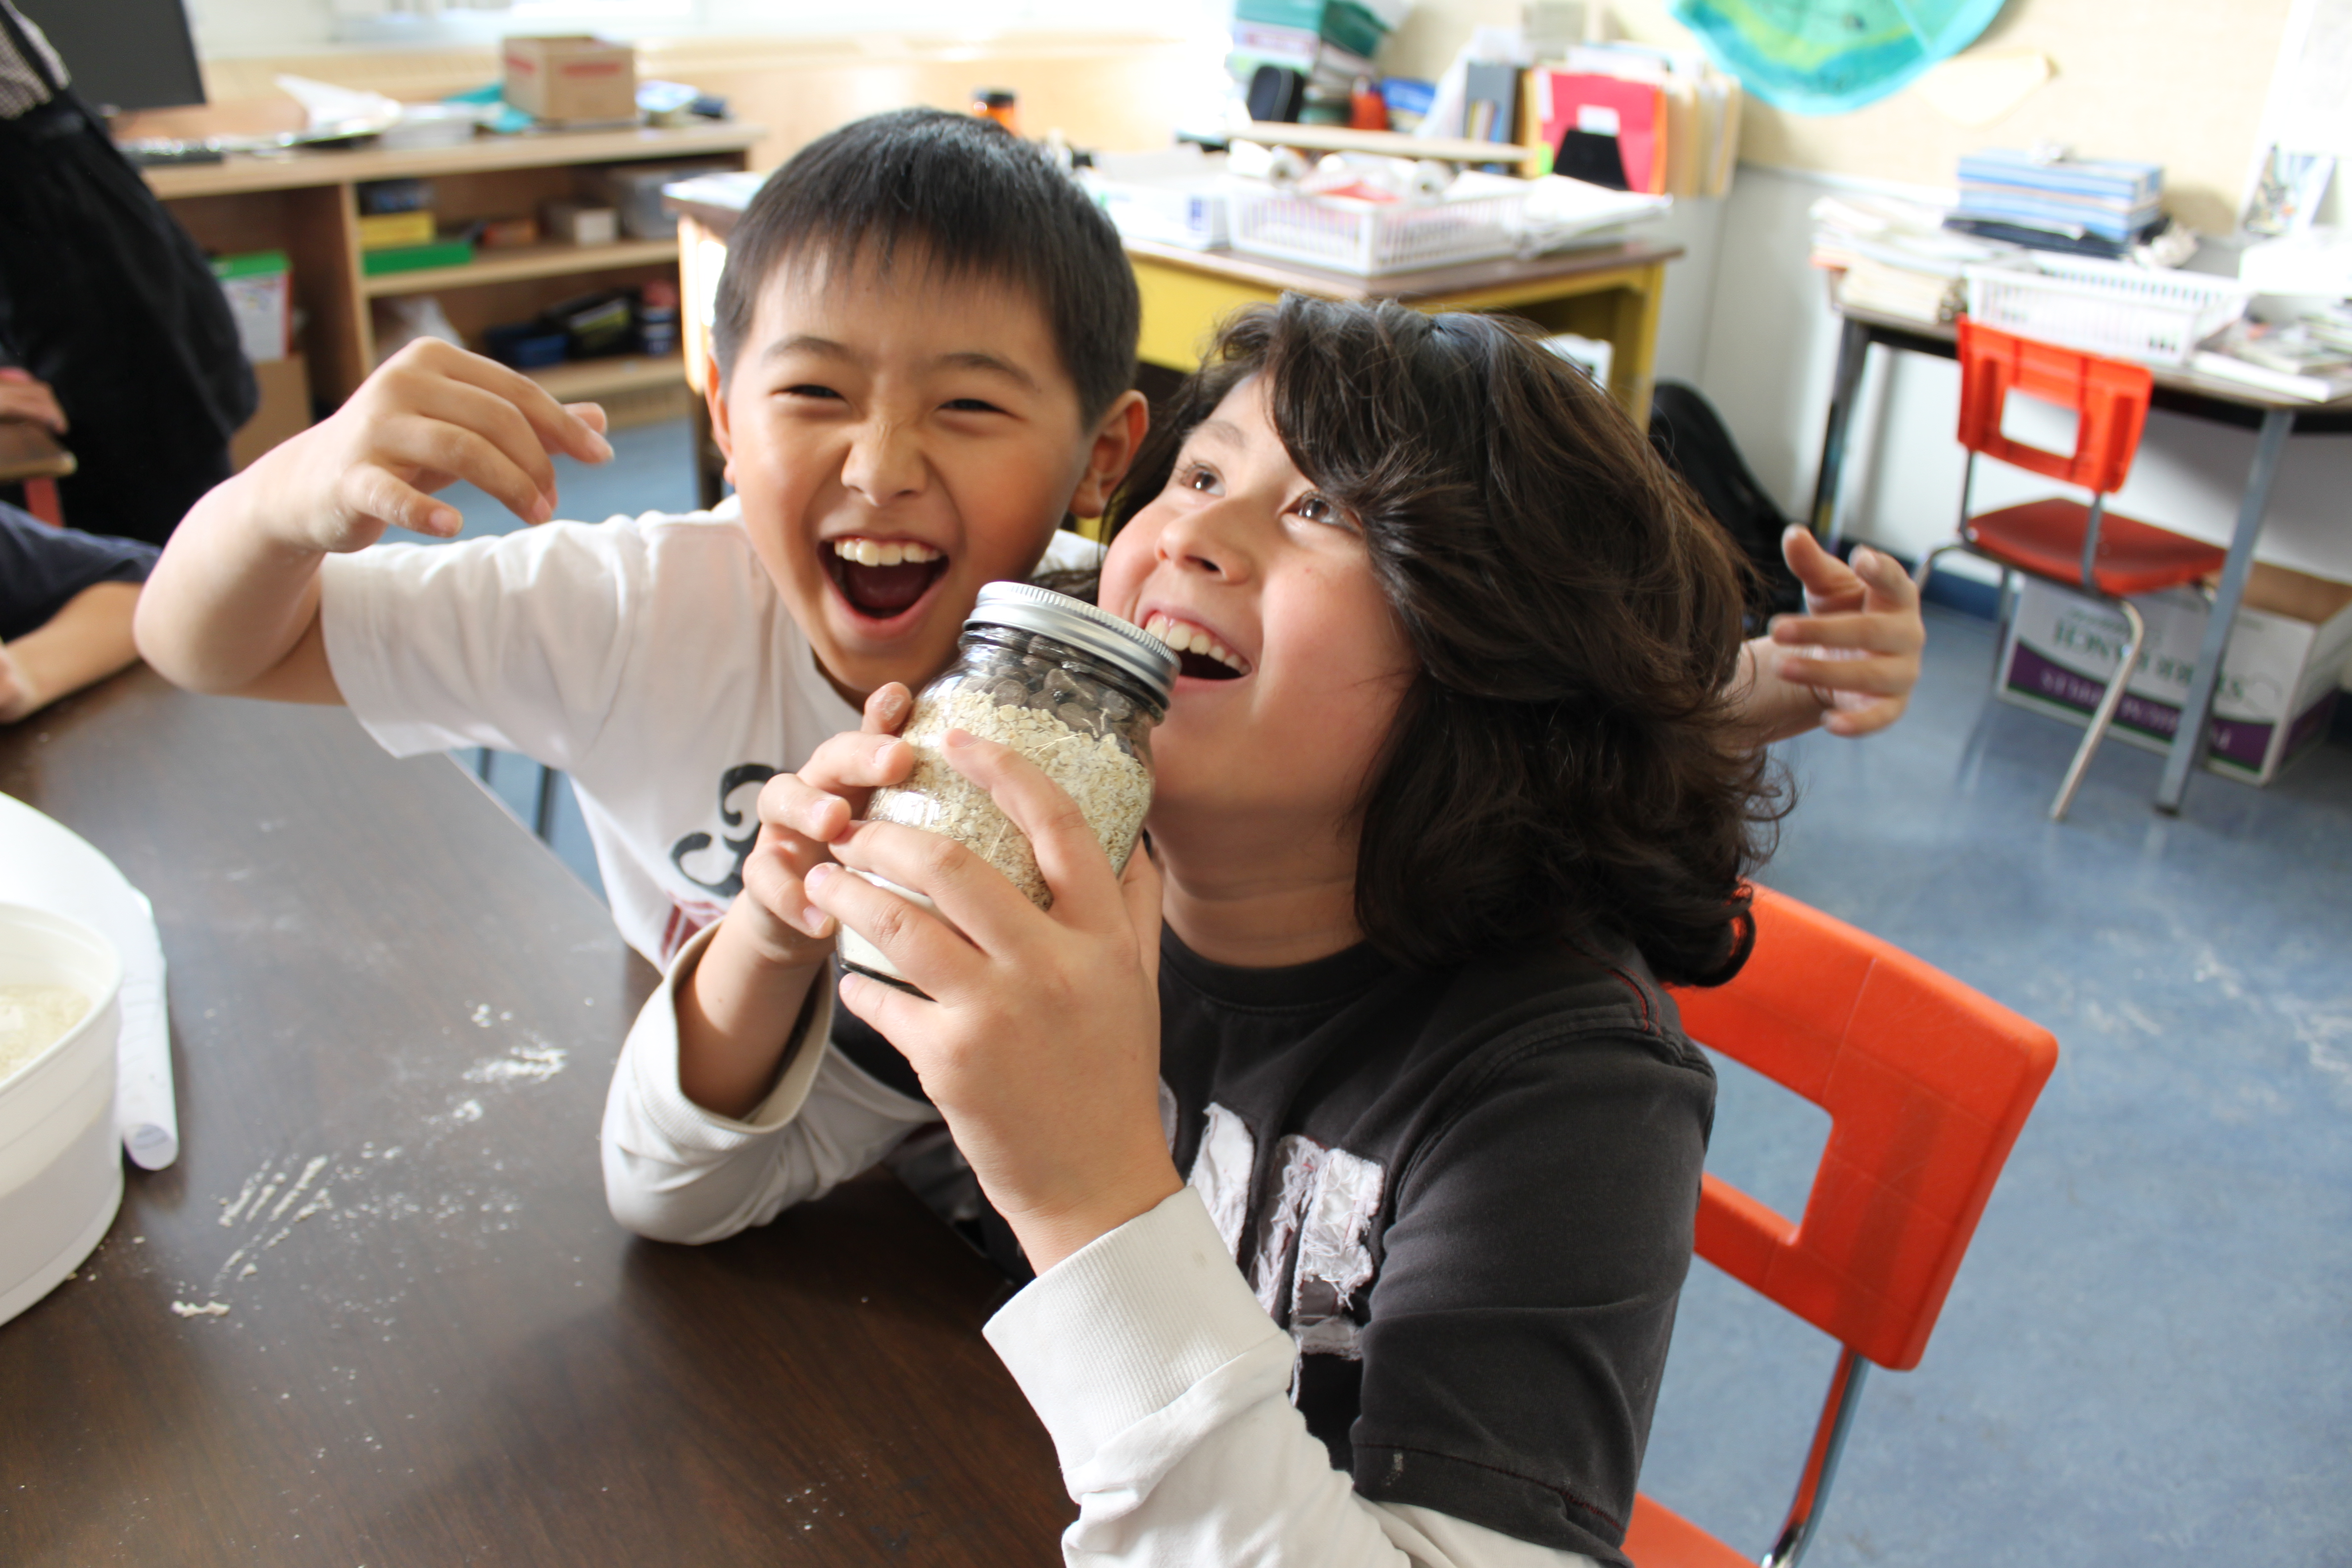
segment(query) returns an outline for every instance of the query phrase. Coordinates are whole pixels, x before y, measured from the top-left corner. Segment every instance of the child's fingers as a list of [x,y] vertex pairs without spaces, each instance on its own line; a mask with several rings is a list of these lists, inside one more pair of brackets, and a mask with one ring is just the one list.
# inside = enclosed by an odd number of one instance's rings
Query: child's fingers
[[1916,679],[1916,665],[1898,656],[1873,656],[1846,659],[1820,659],[1791,656],[1782,658],[1777,668],[1782,680],[1828,692],[1854,693],[1879,697],[1906,696]]
[[1889,652],[1916,651],[1924,639],[1916,617],[1893,614],[1855,614],[1818,616],[1786,616],[1774,618],[1769,631],[1773,642],[1782,647],[1809,647],[1854,648]]
[[1893,724],[1906,709],[1907,700],[1902,697],[1892,697],[1854,708],[1834,708],[1823,715],[1822,727],[1832,733],[1845,738],[1853,738],[1875,732]]
[[551,469],[544,485],[498,445],[474,429],[436,418],[419,416],[394,420],[380,430],[376,454],[405,462],[414,468],[470,481],[528,523],[546,522],[553,514]]
[[799,784],[819,795],[835,796],[903,782],[915,766],[914,748],[895,735],[862,731],[835,735],[821,744],[793,776]]
[[[812,868],[803,882],[811,904],[858,933],[887,956],[903,977],[932,997],[947,1001],[961,988],[959,983],[982,955],[964,934],[912,901],[830,862]],[[853,837],[853,842],[870,834],[879,838],[927,839],[948,849],[1002,884],[1003,894],[1026,908],[1026,902],[998,873],[951,840],[888,824],[867,824]],[[880,868],[877,874],[937,898],[922,882],[949,879],[908,869],[920,863],[920,851],[891,853],[909,847],[887,845],[880,857],[901,874]]]
[[745,892],[769,914],[800,936],[828,945],[836,927],[831,916],[811,906],[804,885],[807,872],[830,858],[824,846],[792,833],[763,826],[758,841],[745,860],[740,873]]
[[866,733],[897,734],[911,712],[912,701],[910,690],[902,683],[894,681],[886,683],[869,695],[863,706],[860,729]]
[[422,339],[404,349],[394,358],[404,369],[424,371],[428,378],[474,386],[513,407],[534,433],[534,445],[548,452],[562,452],[586,462],[603,462],[613,454],[603,434],[554,398],[538,381],[510,367],[433,339]]
[[454,537],[463,527],[463,516],[453,508],[426,494],[378,464],[363,463],[345,471],[339,480],[339,496],[344,510],[356,521],[394,526],[437,537]]
[[1120,917],[1120,891],[1107,874],[1110,868],[1099,839],[1076,801],[1032,762],[1002,744],[974,737],[961,730],[950,730],[943,740],[942,755],[956,771],[987,790],[999,808],[1028,837],[1041,873],[1054,896],[1055,913],[1068,922],[1088,931],[1108,931]]
[[1148,842],[1139,838],[1120,879],[1121,893],[1147,983],[1156,991],[1162,913],[1163,880]]
[[1853,551],[1850,564],[1869,588],[1872,608],[1916,611],[1919,603],[1919,586],[1900,563],[1885,552],[1862,545]]
[[585,402],[562,405],[563,411],[601,436],[609,435],[609,421],[605,412],[599,404]]
[[[861,821],[831,847],[842,865],[877,876],[931,900],[943,921],[950,922],[962,948],[997,954],[1013,952],[1036,933],[1036,922],[1045,918],[1001,870],[961,843],[944,836],[886,822]],[[908,979],[944,1001],[947,994],[908,969]],[[834,906],[821,899],[814,900],[831,910]]]
[[[557,478],[551,458],[536,427],[515,405],[491,392],[450,377],[419,377],[406,402],[409,412],[480,438],[528,479],[534,495],[552,500],[557,492]],[[508,497],[484,483],[481,487],[513,505]],[[481,484],[477,475],[467,471],[459,476]]]
[[1803,525],[1792,523],[1784,530],[1781,541],[1783,558],[1810,597],[1817,601],[1856,591],[1860,586],[1856,574],[1824,547]]

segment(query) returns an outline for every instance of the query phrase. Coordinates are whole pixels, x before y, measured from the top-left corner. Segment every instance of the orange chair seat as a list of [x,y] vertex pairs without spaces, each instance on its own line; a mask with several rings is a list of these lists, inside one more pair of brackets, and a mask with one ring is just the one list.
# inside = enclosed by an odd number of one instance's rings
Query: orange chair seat
[[[2093,579],[2101,592],[2116,597],[2132,596],[2190,584],[2222,569],[2225,550],[2110,510],[2103,515]],[[2064,498],[2050,498],[1979,514],[1969,520],[1969,541],[1983,553],[2015,569],[2063,583],[2080,583],[2082,547],[2087,526],[2088,506]]]
[[1636,1568],[1754,1568],[1754,1559],[1737,1551],[1644,1495],[1637,1496],[1622,1548]]

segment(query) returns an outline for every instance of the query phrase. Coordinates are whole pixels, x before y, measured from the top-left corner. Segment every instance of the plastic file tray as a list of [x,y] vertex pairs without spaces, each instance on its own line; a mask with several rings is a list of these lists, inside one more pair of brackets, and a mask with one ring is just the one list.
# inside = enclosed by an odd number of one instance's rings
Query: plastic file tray
[[1522,182],[1465,173],[1441,201],[1426,205],[1380,202],[1236,184],[1229,195],[1230,248],[1370,277],[1510,255],[1517,249],[1526,196]]
[[1987,326],[2087,352],[2168,365],[2186,364],[2201,341],[2240,318],[2252,292],[2236,279],[2036,252],[2033,269],[1996,264],[1965,268],[1969,316]]

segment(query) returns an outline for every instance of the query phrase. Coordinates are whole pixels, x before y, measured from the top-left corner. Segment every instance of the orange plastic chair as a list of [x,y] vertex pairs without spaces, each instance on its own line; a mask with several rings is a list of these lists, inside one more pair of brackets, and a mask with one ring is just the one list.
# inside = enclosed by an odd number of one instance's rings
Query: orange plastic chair
[[[1690,1036],[1826,1109],[1833,1122],[1800,1222],[1795,1224],[1711,1174],[1705,1176],[1696,1237],[1697,1255],[1841,1342],[1842,1349],[1787,1520],[1762,1565],[1794,1568],[1814,1535],[1870,1363],[1898,1372],[1916,1366],[1990,1192],[2058,1054],[2051,1033],[1896,948],[1788,897],[1757,889],[1755,953],[1736,980],[1717,989],[1678,991],[1675,996]],[[1637,1568],[1750,1568],[1758,1562],[1643,1495],[1637,1498],[1623,1548]]]
[[[2224,550],[2105,509],[2106,497],[2124,484],[2143,431],[2153,380],[2143,364],[2105,359],[1984,327],[1963,317],[1958,322],[1961,390],[1958,438],[1969,451],[1962,492],[1959,539],[1928,553],[1918,575],[1923,592],[1940,557],[1959,549],[2000,565],[2004,605],[2014,571],[2092,594],[2121,610],[2130,635],[2116,677],[2109,681],[2050,811],[2051,821],[2063,821],[2090,761],[2120,704],[2145,639],[2145,620],[2128,597],[2200,583],[2224,565]],[[1969,507],[1976,460],[1979,454],[2092,491],[2091,503],[2052,497],[1970,516]],[[2017,442],[2000,433],[2003,408],[2012,392],[2078,413],[2076,451],[2064,456]]]

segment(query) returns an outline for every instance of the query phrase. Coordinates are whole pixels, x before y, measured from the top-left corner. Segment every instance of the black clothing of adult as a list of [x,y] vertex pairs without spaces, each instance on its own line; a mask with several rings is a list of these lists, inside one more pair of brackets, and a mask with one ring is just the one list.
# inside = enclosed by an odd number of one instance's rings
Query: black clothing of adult
[[52,527],[16,508],[0,502],[0,642],[14,641],[44,625],[72,598],[90,586],[106,582],[143,583],[159,553],[156,547],[142,542]]
[[[1590,958],[1558,950],[1443,972],[1407,972],[1363,945],[1309,964],[1266,971],[1216,965],[1162,934],[1161,1070],[1176,1165],[1202,1194],[1260,1300],[1301,1346],[1293,1397],[1311,1429],[1366,1498],[1429,1507],[1519,1538],[1618,1564],[1690,1249],[1715,1089],[1712,1070],[1636,954]],[[833,1042],[862,1068],[908,1094],[920,1091],[902,1057],[844,1010]]]
[[[200,251],[111,142],[100,121],[59,81],[48,102],[0,123],[0,363],[14,363],[51,386],[69,424],[66,437],[80,466],[58,485],[65,517],[79,528],[162,542],[196,499],[229,474],[228,439],[253,414],[258,393],[225,297]],[[23,39],[17,17],[0,4],[0,26]],[[38,66],[42,58],[25,38],[17,47]]]

